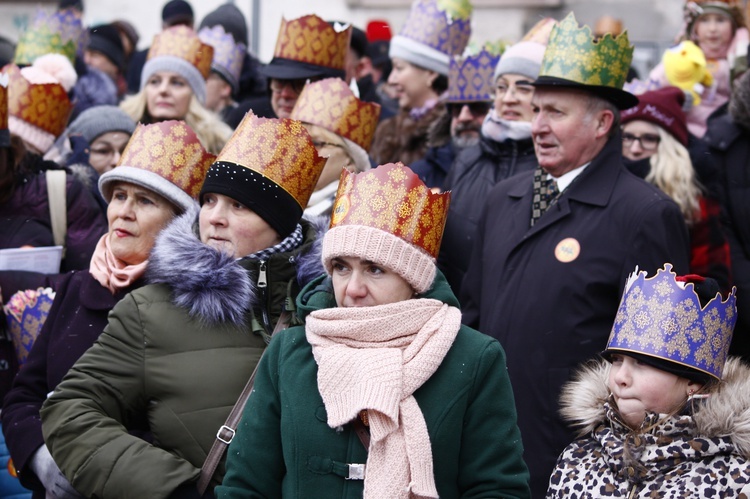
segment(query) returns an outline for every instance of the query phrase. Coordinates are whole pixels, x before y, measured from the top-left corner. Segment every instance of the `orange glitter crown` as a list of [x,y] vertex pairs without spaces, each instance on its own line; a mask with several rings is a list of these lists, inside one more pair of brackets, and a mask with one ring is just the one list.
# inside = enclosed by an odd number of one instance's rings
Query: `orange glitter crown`
[[193,130],[183,121],[169,120],[148,125],[138,124],[121,156],[118,166],[129,166],[149,171],[160,176],[178,187],[192,198],[197,199],[208,169],[215,160],[215,156],[205,151]]
[[22,74],[19,68],[14,64],[8,64],[2,69],[9,76],[8,93],[8,114],[32,125],[56,137],[60,135],[65,129],[73,107],[63,86],[57,83],[37,84],[30,83]]
[[338,32],[324,20],[315,15],[309,15],[288,21],[283,17],[280,28],[273,56],[340,70],[344,70],[346,57],[349,46],[352,29],[350,25],[342,31]]
[[168,28],[155,36],[147,57],[149,59],[161,56],[170,56],[182,59],[193,65],[199,71],[205,80],[209,75],[213,58],[214,50],[212,46],[203,42],[195,32],[195,31],[188,27],[183,25],[179,25]]
[[248,112],[217,158],[216,162],[228,162],[248,168],[263,175],[290,194],[303,210],[306,206],[327,160],[319,156],[307,131],[300,121],[289,119],[273,119],[259,118]]
[[348,85],[342,80],[338,78],[329,78],[307,84],[301,93],[291,113],[290,118],[320,126],[350,140],[361,147],[367,152],[371,145],[380,114],[381,105],[363,101],[355,97]]
[[421,248],[434,258],[438,255],[450,201],[450,193],[434,193],[410,169],[399,162],[386,164],[365,172],[356,174],[343,169],[337,194],[332,211],[331,228],[346,225],[363,225],[388,232],[415,246]]

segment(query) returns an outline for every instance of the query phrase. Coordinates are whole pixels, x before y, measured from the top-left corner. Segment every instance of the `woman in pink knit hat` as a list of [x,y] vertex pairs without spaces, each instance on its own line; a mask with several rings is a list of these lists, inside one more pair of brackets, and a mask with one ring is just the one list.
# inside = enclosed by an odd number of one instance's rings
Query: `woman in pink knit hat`
[[434,262],[440,244],[450,193],[433,194],[411,170],[400,164],[388,164],[363,173],[343,172],[333,210],[331,227],[323,239],[322,257],[327,273],[311,283],[298,295],[297,308],[307,324],[275,335],[258,367],[257,377],[235,437],[229,447],[225,482],[216,489],[217,497],[454,498],[472,496],[529,497],[528,476],[503,349],[498,342],[462,325],[458,302]]

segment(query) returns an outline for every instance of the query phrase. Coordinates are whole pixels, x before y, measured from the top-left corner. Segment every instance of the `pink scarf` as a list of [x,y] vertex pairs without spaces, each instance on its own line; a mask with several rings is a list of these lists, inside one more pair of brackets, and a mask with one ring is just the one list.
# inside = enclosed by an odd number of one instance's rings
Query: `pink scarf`
[[119,290],[129,287],[144,274],[147,266],[148,260],[135,265],[129,265],[119,259],[113,254],[109,245],[109,238],[111,234],[108,232],[100,238],[92,257],[89,270],[92,276],[104,287],[108,289],[113,295]]
[[367,409],[371,435],[364,488],[364,499],[423,497],[438,498],[434,479],[432,450],[424,417],[413,393],[435,373],[452,345],[460,327],[460,310],[433,299],[411,299],[391,304],[368,307],[322,309],[311,313],[306,320],[306,334],[318,366],[318,387],[326,408],[329,426],[335,428],[352,421],[362,409]]

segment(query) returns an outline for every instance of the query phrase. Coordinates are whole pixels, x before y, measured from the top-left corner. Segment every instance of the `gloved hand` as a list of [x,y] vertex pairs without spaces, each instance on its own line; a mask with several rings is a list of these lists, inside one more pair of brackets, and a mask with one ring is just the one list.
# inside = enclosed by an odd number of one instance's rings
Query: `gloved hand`
[[54,461],[46,445],[42,445],[32,458],[30,466],[46,489],[46,497],[57,499],[76,499],[84,497],[75,490],[60,470]]

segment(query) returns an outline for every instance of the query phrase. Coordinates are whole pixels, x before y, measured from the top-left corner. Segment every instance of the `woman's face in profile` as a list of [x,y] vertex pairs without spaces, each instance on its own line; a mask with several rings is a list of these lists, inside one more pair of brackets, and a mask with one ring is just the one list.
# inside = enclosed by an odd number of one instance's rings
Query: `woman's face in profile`
[[383,266],[371,261],[349,256],[342,256],[332,259],[332,280],[336,302],[339,307],[362,307],[388,304],[407,300],[413,297],[414,291],[410,284],[399,275]]

